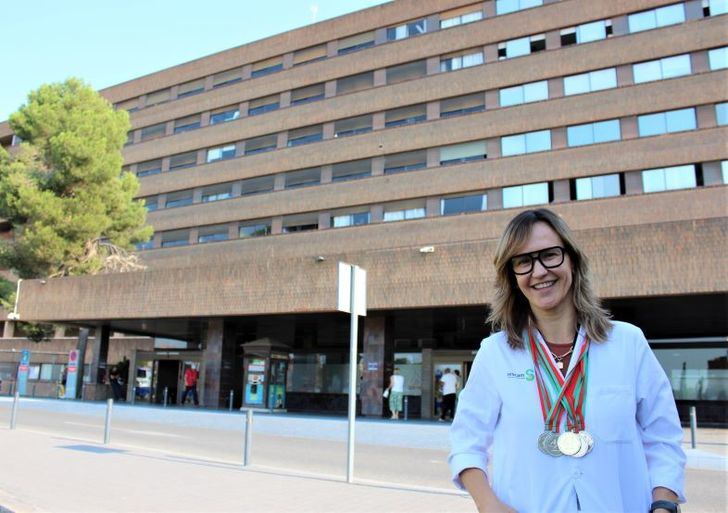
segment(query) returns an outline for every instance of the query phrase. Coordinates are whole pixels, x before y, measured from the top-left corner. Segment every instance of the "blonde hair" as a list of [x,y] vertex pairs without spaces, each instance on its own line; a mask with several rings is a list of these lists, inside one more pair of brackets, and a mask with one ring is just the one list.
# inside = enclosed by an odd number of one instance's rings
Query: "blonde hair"
[[592,341],[600,342],[605,340],[611,326],[609,312],[603,308],[592,287],[588,259],[576,242],[569,227],[558,215],[547,209],[535,209],[522,212],[513,218],[506,227],[497,247],[494,262],[496,272],[495,293],[487,321],[491,323],[494,330],[503,330],[506,334],[509,345],[513,348],[523,348],[522,333],[527,326],[531,315],[531,308],[526,298],[517,286],[516,278],[510,265],[510,260],[529,237],[534,224],[541,222],[548,224],[560,237],[573,265],[572,299],[576,312],[578,323],[584,327],[587,335]]

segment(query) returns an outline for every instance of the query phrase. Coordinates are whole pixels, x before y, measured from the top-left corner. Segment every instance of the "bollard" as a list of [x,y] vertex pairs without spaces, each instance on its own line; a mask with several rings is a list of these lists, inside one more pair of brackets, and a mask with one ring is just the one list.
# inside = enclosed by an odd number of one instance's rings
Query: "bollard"
[[135,403],[137,387],[135,385],[132,389],[131,404],[132,405],[136,404]]
[[232,390],[230,390],[229,397],[229,411],[231,411],[232,413],[233,407],[234,395],[234,391]]
[[11,412],[10,429],[13,430],[16,428],[17,415],[19,400],[19,393],[15,392],[13,404]]
[[405,396],[404,399],[404,419],[405,421],[408,420],[408,396]]
[[694,450],[696,447],[696,436],[697,422],[696,407],[691,405],[690,410],[690,417],[691,439],[691,446]]
[[250,464],[252,445],[252,438],[253,416],[253,412],[250,408],[246,412],[245,435],[244,455],[244,459],[243,466],[247,468]]
[[164,390],[163,391],[163,407],[167,408],[168,398],[168,387],[165,386]]
[[104,445],[108,445],[110,440],[111,420],[113,404],[113,399],[108,399],[107,401],[106,416],[105,420],[104,441]]

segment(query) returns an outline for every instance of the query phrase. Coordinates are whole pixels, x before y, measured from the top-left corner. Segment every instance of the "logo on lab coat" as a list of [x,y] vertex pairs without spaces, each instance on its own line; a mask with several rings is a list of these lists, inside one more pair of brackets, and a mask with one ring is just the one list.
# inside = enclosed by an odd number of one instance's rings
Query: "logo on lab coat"
[[512,379],[524,380],[529,381],[533,381],[535,376],[533,369],[528,369],[523,372],[517,372],[509,371],[506,376],[507,378]]

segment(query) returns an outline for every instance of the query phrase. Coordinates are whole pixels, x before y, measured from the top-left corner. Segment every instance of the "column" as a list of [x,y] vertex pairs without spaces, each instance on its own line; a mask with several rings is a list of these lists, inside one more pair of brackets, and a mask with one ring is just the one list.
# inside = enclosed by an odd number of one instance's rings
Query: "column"
[[203,343],[204,347],[202,357],[203,378],[204,380],[201,401],[202,405],[209,408],[216,408],[224,404],[221,400],[221,389],[220,385],[223,350],[223,327],[224,323],[222,319],[215,319],[208,321],[203,337]]
[[382,395],[385,383],[384,367],[385,345],[385,328],[386,318],[382,316],[375,316],[369,315],[364,319],[363,342],[363,372],[360,391],[361,411],[362,415],[369,416],[381,417],[384,405]]

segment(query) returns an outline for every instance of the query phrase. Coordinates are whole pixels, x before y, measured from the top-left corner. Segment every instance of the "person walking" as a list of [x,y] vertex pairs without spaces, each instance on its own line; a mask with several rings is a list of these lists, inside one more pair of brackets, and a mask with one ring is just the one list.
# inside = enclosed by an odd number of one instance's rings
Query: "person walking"
[[389,400],[389,408],[391,412],[391,419],[398,420],[400,411],[402,411],[403,407],[404,381],[404,377],[400,372],[399,368],[395,367],[394,372],[390,377],[389,385],[387,389],[389,392],[388,402]]
[[199,406],[199,401],[197,389],[197,384],[199,377],[199,373],[193,364],[186,368],[184,375],[185,388],[181,400],[181,406],[184,406],[186,400],[188,395],[191,395],[195,406]]
[[[526,210],[511,219],[500,240],[494,258],[496,282],[489,320],[497,331],[483,341],[474,361],[450,432],[451,448],[449,463],[455,485],[468,490],[480,512],[557,513],[587,512],[678,512],[678,502],[684,502],[684,469],[686,458],[681,446],[683,435],[670,383],[640,329],[627,323],[610,320],[592,288],[588,260],[564,221],[548,209]],[[493,471],[485,477],[489,463]]]
[[444,421],[454,417],[455,409],[455,403],[457,395],[458,380],[456,375],[452,373],[450,368],[446,368],[440,380],[440,387],[442,391],[442,411],[439,420]]

